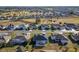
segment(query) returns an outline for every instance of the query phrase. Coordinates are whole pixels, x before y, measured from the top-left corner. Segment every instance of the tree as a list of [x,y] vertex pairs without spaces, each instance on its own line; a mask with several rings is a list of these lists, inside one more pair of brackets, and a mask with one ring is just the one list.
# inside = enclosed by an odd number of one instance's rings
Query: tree
[[37,14],[35,17],[36,21],[36,24],[40,23],[40,18]]

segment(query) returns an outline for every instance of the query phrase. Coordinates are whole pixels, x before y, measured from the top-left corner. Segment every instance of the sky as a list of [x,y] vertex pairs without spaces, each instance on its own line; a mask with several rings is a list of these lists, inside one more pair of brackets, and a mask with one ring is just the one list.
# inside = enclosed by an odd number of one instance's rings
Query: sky
[[0,0],[0,6],[78,6],[79,4],[79,0]]

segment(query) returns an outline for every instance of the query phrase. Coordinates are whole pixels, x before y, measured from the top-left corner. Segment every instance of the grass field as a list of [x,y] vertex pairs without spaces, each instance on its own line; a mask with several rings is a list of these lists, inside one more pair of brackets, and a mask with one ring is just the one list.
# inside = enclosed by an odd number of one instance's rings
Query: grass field
[[[39,19],[42,20],[38,23],[40,24],[48,24],[57,23],[61,22],[62,24],[65,23],[72,23],[79,24],[79,17],[65,17],[61,18],[57,18],[59,19],[55,18],[52,18],[51,20],[53,21],[50,21],[50,19],[44,19]],[[0,21],[0,25],[5,25],[12,24],[16,25],[23,24],[27,23],[25,24],[30,23],[35,23],[37,21],[34,19],[24,19],[21,21],[10,21],[8,20]],[[54,23],[54,21],[55,21],[55,22]]]
[[[54,23],[59,24],[61,21],[62,25],[64,23],[70,23],[79,24],[79,17],[69,17],[65,18],[67,17],[61,17],[63,18],[60,18],[56,19],[58,18],[46,19],[48,20],[44,19],[41,19],[41,24],[50,24]],[[51,21],[50,22],[50,20],[51,20]]]

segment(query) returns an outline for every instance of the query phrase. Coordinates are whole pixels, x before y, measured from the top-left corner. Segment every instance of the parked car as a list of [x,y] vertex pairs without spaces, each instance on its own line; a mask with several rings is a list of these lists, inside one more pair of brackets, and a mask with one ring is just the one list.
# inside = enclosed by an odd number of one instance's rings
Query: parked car
[[68,41],[69,40],[62,35],[60,34],[54,34],[50,36],[50,42],[53,43],[58,43],[58,44],[63,46],[66,45],[67,45]]
[[27,43],[27,39],[23,36],[16,36],[16,37],[10,40],[8,44],[12,45],[10,46],[18,45],[25,46]]
[[48,38],[46,36],[42,35],[35,35],[33,38],[34,47],[36,48],[37,47],[44,47],[48,40]]

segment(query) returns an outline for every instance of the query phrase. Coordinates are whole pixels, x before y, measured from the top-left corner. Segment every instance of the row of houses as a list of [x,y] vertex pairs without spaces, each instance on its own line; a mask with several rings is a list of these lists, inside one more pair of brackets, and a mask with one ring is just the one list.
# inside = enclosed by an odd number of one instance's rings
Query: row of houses
[[37,24],[25,24],[15,25],[11,24],[6,26],[0,25],[0,30],[31,30],[29,29],[34,30],[36,29],[41,30],[71,30],[78,31],[79,29],[79,24],[66,23],[62,25],[60,24],[50,24],[52,25],[44,24],[39,24],[41,25]]
[[[47,7],[42,7],[44,8],[40,7],[32,7],[34,8],[30,7],[16,7],[18,8],[14,7],[16,8],[8,7],[4,8],[6,7],[1,8],[3,9],[0,8],[1,13],[2,15],[0,16],[0,20],[12,20],[19,19],[23,19],[27,18],[25,19],[30,18],[47,18],[51,19],[51,18],[55,17],[59,18],[57,17],[66,17],[74,15],[79,16],[79,8],[77,7],[72,7],[74,8],[69,7],[71,8],[63,7],[49,7],[51,8]],[[7,13],[7,14],[6,15],[6,13]],[[5,15],[3,15],[3,14],[4,14]],[[19,15],[19,16],[18,17],[18,15]],[[6,17],[5,18],[5,16],[6,16]]]
[[[56,43],[57,44],[62,46],[66,46],[68,43],[68,39],[70,39],[72,42],[73,43],[79,44],[79,33],[75,34],[70,35],[70,37],[69,38],[65,36],[61,34],[52,34],[51,36],[47,37],[46,34],[35,34],[33,38],[31,39],[30,44],[33,44],[31,45],[35,48],[42,47],[47,46],[45,45],[49,42],[48,41],[52,44]],[[13,38],[9,38],[11,39],[7,38],[10,40],[6,43],[6,40],[5,36],[0,36],[0,47],[2,47],[6,44],[6,46],[13,46],[18,45],[23,46],[27,45],[28,41],[29,43],[28,36],[27,37],[19,35],[20,36],[16,36]]]

